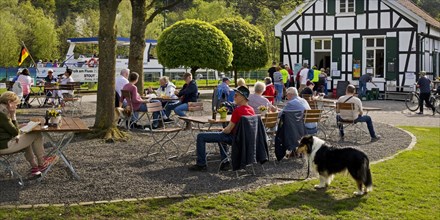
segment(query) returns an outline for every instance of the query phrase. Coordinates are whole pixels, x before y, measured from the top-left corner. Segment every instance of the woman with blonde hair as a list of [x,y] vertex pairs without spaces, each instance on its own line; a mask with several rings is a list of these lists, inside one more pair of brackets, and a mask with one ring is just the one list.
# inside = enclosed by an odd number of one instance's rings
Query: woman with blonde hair
[[0,95],[0,154],[10,154],[25,150],[25,157],[32,167],[31,172],[32,175],[40,175],[56,157],[56,156],[44,158],[43,138],[41,132],[34,132],[19,134],[19,128],[16,117],[16,112],[17,106],[21,101],[15,93],[8,91]]
[[237,86],[236,87],[244,86],[247,87],[246,83],[244,78],[241,78],[237,79]]

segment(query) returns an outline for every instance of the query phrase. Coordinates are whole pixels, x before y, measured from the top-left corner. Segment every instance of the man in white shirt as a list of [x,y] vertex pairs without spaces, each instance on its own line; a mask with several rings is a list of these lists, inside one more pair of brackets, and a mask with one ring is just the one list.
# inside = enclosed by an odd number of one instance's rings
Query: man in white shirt
[[[346,89],[346,95],[339,98],[337,102],[340,103],[354,103],[354,111],[341,110],[337,116],[337,123],[341,120],[354,120],[355,123],[362,122],[366,122],[371,138],[371,142],[374,142],[380,139],[380,136],[376,135],[374,129],[371,117],[367,115],[363,115],[362,103],[360,99],[354,96],[356,89],[354,85],[348,85]],[[338,125],[340,132],[341,141],[344,141],[344,133],[342,124],[338,123]]]
[[302,70],[299,72],[300,76],[300,86],[298,90],[299,93],[301,93],[301,92],[306,86],[308,74],[309,70],[308,65],[309,64],[305,63],[304,62]]
[[122,69],[120,73],[121,74],[117,76],[115,80],[115,92],[116,90],[115,99],[115,107],[119,107],[119,100],[121,96],[121,91],[124,86],[129,83],[128,79],[127,79],[130,72],[130,70],[128,69]]
[[128,69],[122,69],[120,73],[121,74],[117,76],[115,82],[115,89],[120,98],[121,96],[121,90],[128,82],[129,84],[128,78],[127,80],[130,70]]

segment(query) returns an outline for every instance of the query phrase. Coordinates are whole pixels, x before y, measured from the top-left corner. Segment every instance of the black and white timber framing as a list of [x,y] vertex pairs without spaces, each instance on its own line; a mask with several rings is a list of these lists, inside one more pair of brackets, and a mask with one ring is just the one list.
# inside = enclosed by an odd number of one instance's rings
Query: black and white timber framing
[[[281,39],[281,45],[280,58],[282,62],[291,66],[298,63],[308,62],[311,66],[317,64],[315,53],[315,41],[320,40],[331,40],[331,48],[328,52],[330,56],[330,62],[336,63],[340,72],[340,77],[333,76],[327,88],[335,88],[338,80],[349,81],[355,84],[359,83],[357,78],[353,77],[353,60],[360,65],[360,76],[367,72],[367,39],[381,39],[379,44],[384,50],[383,56],[375,59],[382,59],[383,66],[375,71],[373,80],[378,86],[380,90],[405,91],[404,86],[413,85],[418,78],[418,73],[423,70],[431,77],[439,76],[440,70],[440,23],[416,6],[409,0],[305,0],[303,4],[299,6],[275,26],[275,35]],[[352,12],[341,12],[341,1],[352,4]],[[330,67],[327,63],[326,67]]]

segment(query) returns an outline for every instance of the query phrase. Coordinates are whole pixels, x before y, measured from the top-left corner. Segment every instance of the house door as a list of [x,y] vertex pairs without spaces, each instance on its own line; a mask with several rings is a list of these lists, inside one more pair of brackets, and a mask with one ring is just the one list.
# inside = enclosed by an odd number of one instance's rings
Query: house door
[[316,66],[318,69],[330,67],[331,61],[331,50],[332,46],[331,39],[314,39],[313,46],[313,63],[309,64],[312,66]]

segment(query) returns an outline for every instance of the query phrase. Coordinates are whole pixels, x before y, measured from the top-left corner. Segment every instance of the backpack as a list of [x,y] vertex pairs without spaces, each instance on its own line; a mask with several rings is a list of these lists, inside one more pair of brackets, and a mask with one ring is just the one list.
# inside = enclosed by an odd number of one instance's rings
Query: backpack
[[313,80],[314,76],[314,70],[313,69],[309,69],[307,79],[311,81]]

